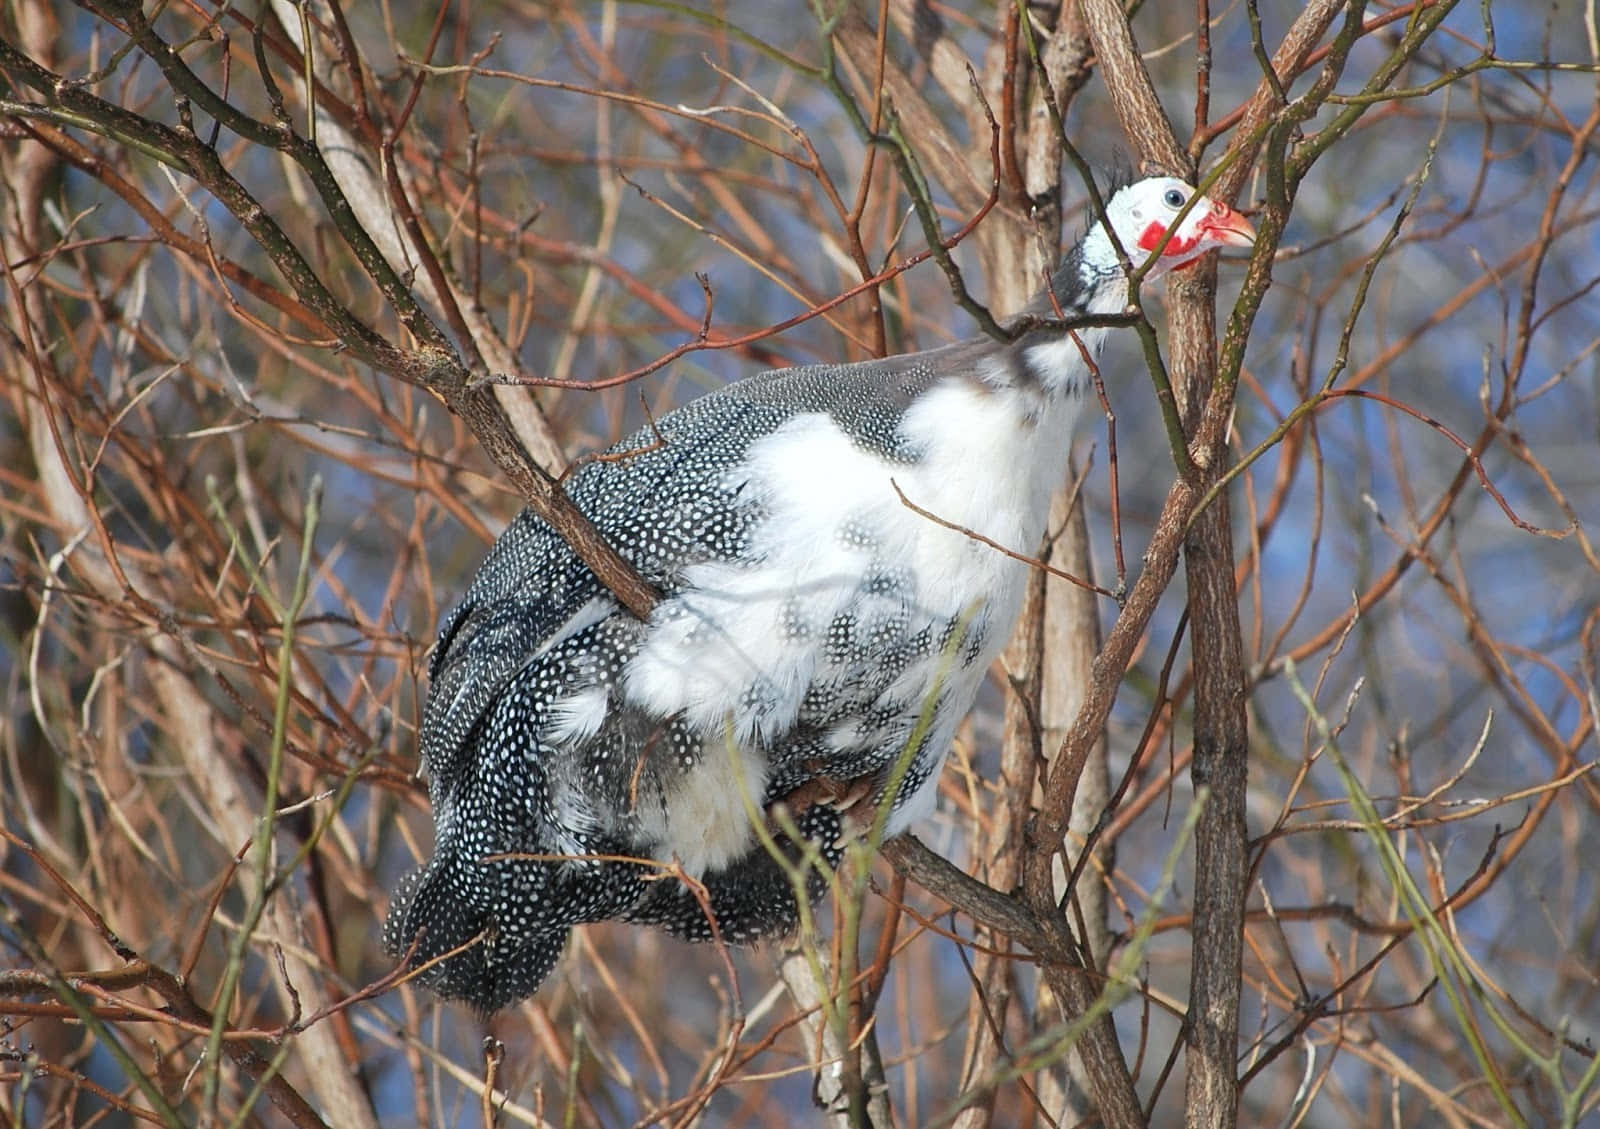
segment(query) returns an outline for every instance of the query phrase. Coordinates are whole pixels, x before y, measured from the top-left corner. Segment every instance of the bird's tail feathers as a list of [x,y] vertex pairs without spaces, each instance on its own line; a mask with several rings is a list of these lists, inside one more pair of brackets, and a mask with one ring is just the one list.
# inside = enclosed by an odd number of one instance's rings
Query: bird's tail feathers
[[562,925],[532,933],[510,927],[499,907],[516,908],[529,893],[523,890],[508,898],[494,866],[484,866],[449,853],[440,853],[427,865],[407,875],[396,888],[384,929],[384,948],[396,959],[410,954],[408,964],[414,968],[428,967],[417,976],[418,981],[444,997],[463,1000],[485,1015],[532,994],[552,970],[563,951],[570,927]]

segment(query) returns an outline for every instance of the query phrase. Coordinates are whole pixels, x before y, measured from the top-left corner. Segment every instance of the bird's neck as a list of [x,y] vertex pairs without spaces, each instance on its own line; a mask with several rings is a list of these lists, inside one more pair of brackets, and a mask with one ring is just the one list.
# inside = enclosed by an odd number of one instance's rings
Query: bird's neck
[[1069,252],[1051,278],[1049,288],[1036,295],[1023,310],[1021,319],[1051,323],[1024,333],[1007,348],[1007,365],[1017,386],[1036,388],[1047,399],[1080,397],[1090,391],[1092,372],[1108,329],[1105,325],[1074,328],[1061,325],[1078,319],[1122,313],[1128,302],[1128,283],[1109,240],[1102,228],[1095,227]]

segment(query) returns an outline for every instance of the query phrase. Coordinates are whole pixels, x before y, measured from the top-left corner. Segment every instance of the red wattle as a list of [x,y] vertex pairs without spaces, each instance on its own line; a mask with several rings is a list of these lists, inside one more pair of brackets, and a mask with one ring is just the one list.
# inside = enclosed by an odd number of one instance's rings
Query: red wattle
[[[1166,228],[1158,222],[1151,222],[1138,237],[1138,247],[1145,252],[1154,251],[1166,234]],[[1186,239],[1180,235],[1175,235],[1166,245],[1164,256],[1173,256],[1186,254],[1193,249],[1199,240],[1198,236]]]

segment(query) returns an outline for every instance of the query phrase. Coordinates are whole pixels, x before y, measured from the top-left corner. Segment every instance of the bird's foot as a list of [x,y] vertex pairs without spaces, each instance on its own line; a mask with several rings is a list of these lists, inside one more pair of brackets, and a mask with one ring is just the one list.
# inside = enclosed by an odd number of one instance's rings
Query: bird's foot
[[784,797],[775,807],[781,806],[792,819],[797,819],[812,806],[823,805],[831,809],[840,817],[840,845],[864,834],[871,826],[877,815],[877,800],[882,791],[883,781],[878,773],[850,779],[840,779],[819,773]]

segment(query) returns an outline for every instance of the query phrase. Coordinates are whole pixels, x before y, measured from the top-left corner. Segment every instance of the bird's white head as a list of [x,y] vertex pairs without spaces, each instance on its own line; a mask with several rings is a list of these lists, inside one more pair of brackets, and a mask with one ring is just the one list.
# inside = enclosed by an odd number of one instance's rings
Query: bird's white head
[[[1146,278],[1153,278],[1191,263],[1207,251],[1224,246],[1252,246],[1255,234],[1252,225],[1232,207],[1201,195],[1178,221],[1197,190],[1174,177],[1154,177],[1137,181],[1117,191],[1106,204],[1106,216],[1129,260],[1137,267],[1160,247],[1161,253]],[[1121,271],[1115,250],[1099,225],[1090,234],[1084,254],[1094,269],[1104,274]]]
[[[1105,206],[1107,224],[1095,223],[1064,259],[1047,288],[1022,311],[1026,317],[1048,320],[1121,312],[1129,299],[1129,283],[1123,259],[1107,232],[1113,230],[1127,261],[1136,269],[1160,252],[1144,277],[1147,281],[1191,264],[1213,248],[1253,245],[1255,233],[1249,222],[1231,207],[1197,194],[1195,189],[1178,178],[1152,176],[1115,191]],[[1045,328],[1022,338],[1020,352],[1025,383],[1032,383],[1050,392],[1087,387],[1084,356],[1097,354],[1108,328],[1099,325],[1067,339],[1059,329]],[[1014,381],[991,379],[990,383],[1008,384]]]

